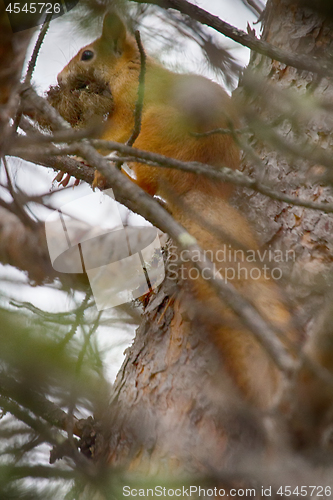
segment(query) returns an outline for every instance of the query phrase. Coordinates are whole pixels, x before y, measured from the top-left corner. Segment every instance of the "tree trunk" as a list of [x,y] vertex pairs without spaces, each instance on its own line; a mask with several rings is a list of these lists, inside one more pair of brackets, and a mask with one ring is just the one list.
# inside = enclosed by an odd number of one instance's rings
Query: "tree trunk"
[[[332,202],[332,189],[319,184],[314,177],[325,172],[319,161],[307,161],[307,150],[317,146],[329,155],[332,144],[333,117],[329,106],[333,89],[331,80],[305,71],[300,71],[256,53],[252,53],[248,74],[244,76],[243,97],[246,93],[246,113],[254,125],[258,136],[250,138],[251,145],[262,162],[259,167],[249,158],[244,159],[247,171],[255,171],[264,182],[283,192],[317,202]],[[260,194],[244,190],[236,200],[261,235],[263,243],[274,249],[293,250],[295,258],[285,266],[288,290],[296,300],[301,318],[307,329],[311,327],[314,315],[319,312],[330,281],[330,274],[333,246],[333,215],[275,201]],[[263,39],[291,54],[301,53],[324,58],[332,52],[333,38],[333,19],[302,5],[302,1],[284,0],[270,0],[265,11]],[[277,119],[281,121],[274,130],[285,143],[292,146],[297,151],[288,153],[288,148],[266,133]],[[323,177],[325,183],[330,185],[330,179]],[[304,158],[296,153],[304,154]]]
[[[215,474],[226,483],[231,478],[225,475],[230,470],[235,478],[244,469],[265,484],[286,482],[292,469],[286,462],[292,444],[283,432],[274,441],[264,428],[264,419],[244,404],[225,372],[220,359],[205,334],[205,325],[193,326],[185,298],[184,283],[175,286],[167,279],[157,294],[152,296],[133,344],[127,351],[125,360],[116,380],[107,423],[109,430],[109,459],[112,464],[130,464],[129,468],[155,474]],[[272,122],[279,117],[275,132],[302,151],[302,143],[309,140],[326,150],[331,147],[332,116],[325,109],[316,107],[314,113],[307,103],[314,99],[330,100],[332,88],[329,80],[289,67],[254,53],[238,93],[247,120],[257,131],[248,139],[263,164],[259,167],[246,156],[245,161],[246,168],[277,189],[313,200],[332,201],[331,191],[307,180],[303,186],[305,174],[323,172],[320,166],[303,158],[284,154],[276,141],[265,134]],[[332,216],[315,211],[274,201],[261,195],[243,191],[236,201],[255,225],[264,243],[274,249],[294,250],[296,258],[285,263],[283,284],[297,300],[297,304],[305,309],[304,317],[308,326],[324,294],[322,275],[332,261]],[[322,56],[332,51],[333,22],[299,3],[288,0],[270,0],[265,11],[263,38],[288,52]],[[297,479],[308,480],[309,468],[304,462]],[[267,462],[267,448],[272,452]]]
[[[235,388],[224,370],[215,348],[206,337],[204,325],[197,324],[195,329],[189,317],[184,283],[176,284],[167,278],[158,293],[154,296],[145,311],[143,322],[138,330],[133,344],[127,351],[126,358],[115,383],[113,397],[117,410],[110,423],[110,461],[119,464],[130,455],[134,466],[147,473],[165,475],[178,473],[182,477],[183,473],[209,474],[214,470],[236,466],[240,456],[245,457],[249,445],[253,457],[261,451],[264,441],[264,434],[255,416],[241,401]],[[112,403],[110,412],[114,415],[114,407]]]

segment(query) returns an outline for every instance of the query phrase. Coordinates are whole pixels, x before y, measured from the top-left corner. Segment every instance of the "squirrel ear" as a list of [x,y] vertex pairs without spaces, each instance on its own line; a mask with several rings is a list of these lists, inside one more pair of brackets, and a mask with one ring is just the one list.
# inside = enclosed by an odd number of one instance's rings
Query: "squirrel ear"
[[122,43],[126,37],[126,28],[124,23],[118,15],[114,13],[107,13],[104,18],[103,25],[102,38],[109,42],[109,43],[113,43],[115,51],[122,52]]

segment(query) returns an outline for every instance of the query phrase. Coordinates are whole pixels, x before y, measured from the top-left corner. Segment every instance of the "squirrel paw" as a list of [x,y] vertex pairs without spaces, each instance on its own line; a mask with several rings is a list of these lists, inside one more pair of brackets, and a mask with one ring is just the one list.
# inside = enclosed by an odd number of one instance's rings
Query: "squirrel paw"
[[[68,173],[61,171],[59,171],[56,176],[53,180],[52,182],[57,182],[59,186],[67,187],[68,184],[71,178],[71,175]],[[75,179],[74,186],[74,187],[79,185],[80,181],[80,179]]]

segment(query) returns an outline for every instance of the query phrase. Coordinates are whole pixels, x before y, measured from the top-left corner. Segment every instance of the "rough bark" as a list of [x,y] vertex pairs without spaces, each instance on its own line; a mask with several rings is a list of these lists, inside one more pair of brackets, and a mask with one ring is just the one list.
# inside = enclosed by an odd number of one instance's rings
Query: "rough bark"
[[[318,77],[314,74],[289,67],[253,52],[249,67],[250,73],[245,73],[243,93],[251,96],[246,101],[246,114],[250,123],[253,116],[264,122],[260,133],[250,139],[251,145],[262,162],[260,167],[248,158],[244,162],[248,171],[255,171],[260,177],[280,191],[320,202],[332,202],[332,189],[315,181],[314,175],[325,171],[320,164],[284,152],[274,141],[265,140],[263,132],[284,112],[285,117],[275,129],[282,139],[302,150],[304,144],[318,146],[328,153],[332,147],[333,116],[328,105],[331,101],[333,89],[331,79]],[[295,250],[296,262],[286,267],[286,275],[290,293],[296,299],[302,320],[308,329],[312,325],[313,316],[319,311],[331,280],[331,269],[333,246],[332,215],[285,204],[270,199],[252,191],[243,190],[237,201],[261,235],[263,242],[274,249]],[[288,0],[270,0],[267,5],[264,22],[263,39],[291,53],[301,53],[324,58],[332,51],[333,37],[333,20],[297,2]],[[326,107],[315,106],[315,101],[326,103]],[[265,87],[265,80],[269,86]]]
[[113,464],[120,464],[131,456],[131,466],[145,473],[177,476],[181,477],[185,474],[211,475],[215,470],[237,470],[241,456],[245,460],[249,445],[254,462],[258,459],[264,444],[264,432],[254,413],[242,404],[236,389],[224,370],[217,352],[206,336],[204,325],[198,324],[195,329],[188,315],[190,309],[184,296],[184,283],[175,283],[169,276],[146,308],[143,322],[138,330],[133,344],[127,351],[126,358],[115,383],[111,408],[116,409],[115,416],[109,421],[110,445],[109,458]]

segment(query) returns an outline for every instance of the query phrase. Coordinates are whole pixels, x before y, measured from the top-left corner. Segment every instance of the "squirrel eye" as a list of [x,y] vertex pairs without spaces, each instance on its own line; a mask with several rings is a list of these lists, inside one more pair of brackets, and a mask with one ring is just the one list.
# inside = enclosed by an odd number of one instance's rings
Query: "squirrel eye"
[[93,58],[94,54],[94,52],[90,50],[86,50],[82,53],[81,58],[81,60],[84,61],[91,60]]

